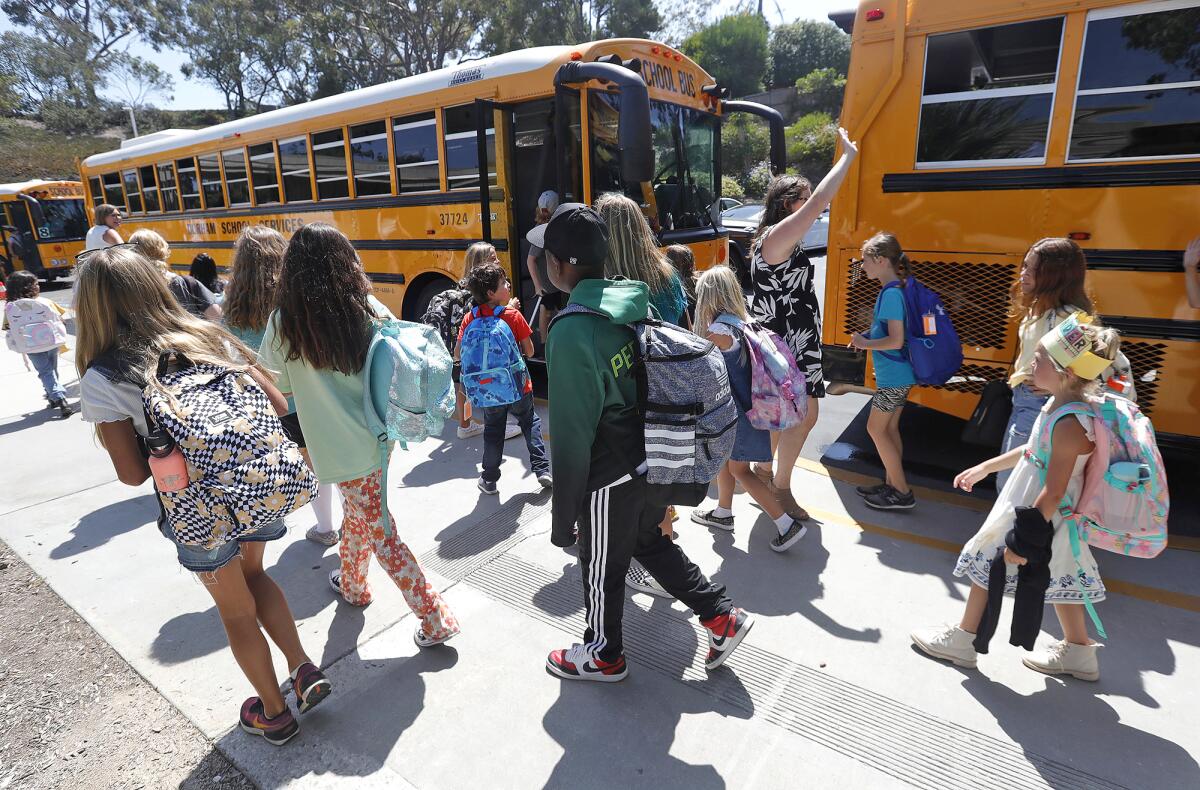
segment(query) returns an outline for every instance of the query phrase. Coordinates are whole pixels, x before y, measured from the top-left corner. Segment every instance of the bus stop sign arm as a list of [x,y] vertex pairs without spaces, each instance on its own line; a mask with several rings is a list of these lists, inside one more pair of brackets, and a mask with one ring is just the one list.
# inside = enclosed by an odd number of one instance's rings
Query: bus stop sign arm
[[766,120],[769,126],[770,144],[770,162],[772,173],[776,175],[781,174],[786,170],[786,149],[784,131],[784,123],[782,115],[776,110],[760,103],[740,100],[722,101],[722,109],[725,114],[736,113],[746,113],[756,115]]
[[621,106],[618,127],[618,143],[622,173],[624,181],[638,183],[651,181],[654,174],[654,152],[651,144],[650,107],[647,88],[640,74],[624,67],[609,63],[572,61],[561,65],[555,76],[555,86],[581,83],[591,80],[599,80],[616,84],[621,90]]

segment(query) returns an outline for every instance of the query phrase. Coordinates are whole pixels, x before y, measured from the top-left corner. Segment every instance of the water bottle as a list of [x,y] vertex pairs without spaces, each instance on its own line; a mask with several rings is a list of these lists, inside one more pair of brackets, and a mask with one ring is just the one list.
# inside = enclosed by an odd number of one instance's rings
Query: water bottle
[[146,445],[150,455],[148,461],[156,487],[161,492],[174,492],[186,488],[189,482],[187,462],[176,442],[165,430],[157,428],[146,439]]

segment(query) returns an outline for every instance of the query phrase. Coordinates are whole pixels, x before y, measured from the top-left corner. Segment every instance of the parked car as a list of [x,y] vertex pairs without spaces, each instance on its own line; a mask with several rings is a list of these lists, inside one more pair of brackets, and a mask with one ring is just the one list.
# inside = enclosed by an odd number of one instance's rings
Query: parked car
[[744,205],[741,201],[732,198],[724,197],[719,199],[718,204],[718,211],[722,213],[732,209]]
[[[722,225],[728,230],[730,241],[730,262],[744,288],[750,288],[749,269],[751,240],[760,223],[764,207],[760,204],[745,204],[721,213]],[[802,247],[806,253],[824,253],[828,242],[828,223],[829,211],[827,208],[817,219],[803,238]]]

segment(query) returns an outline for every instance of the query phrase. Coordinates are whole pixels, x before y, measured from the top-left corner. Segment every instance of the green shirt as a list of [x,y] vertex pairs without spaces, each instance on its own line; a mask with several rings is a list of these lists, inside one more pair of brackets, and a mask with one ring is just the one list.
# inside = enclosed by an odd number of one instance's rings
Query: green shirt
[[[362,371],[350,376],[333,370],[312,368],[303,358],[288,360],[288,343],[278,332],[278,311],[270,316],[259,351],[261,363],[276,374],[276,383],[283,394],[291,393],[315,472],[321,483],[337,483],[361,478],[381,467],[378,439],[367,429],[363,406],[364,375]],[[393,319],[389,310],[373,296],[369,302],[377,314]]]

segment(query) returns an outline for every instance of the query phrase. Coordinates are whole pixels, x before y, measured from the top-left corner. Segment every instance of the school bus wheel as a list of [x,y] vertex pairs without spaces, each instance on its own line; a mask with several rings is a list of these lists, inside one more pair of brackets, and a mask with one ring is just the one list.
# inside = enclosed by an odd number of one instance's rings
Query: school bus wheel
[[402,319],[412,321],[418,321],[425,312],[429,304],[436,295],[455,287],[454,281],[444,276],[433,274],[426,274],[417,278],[406,288],[404,301],[402,309]]

